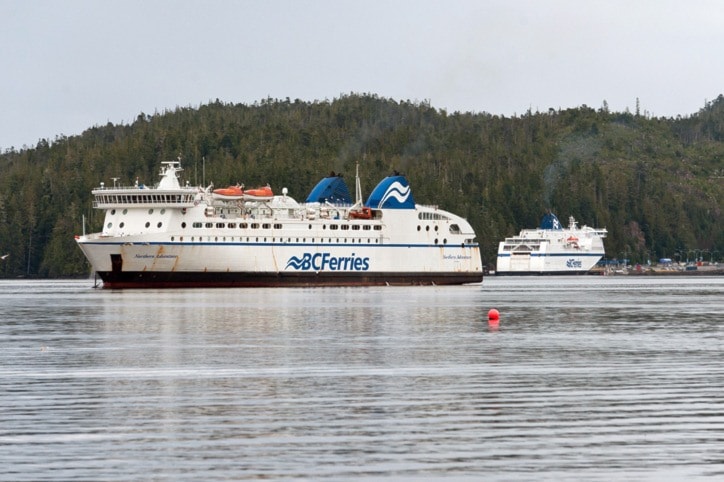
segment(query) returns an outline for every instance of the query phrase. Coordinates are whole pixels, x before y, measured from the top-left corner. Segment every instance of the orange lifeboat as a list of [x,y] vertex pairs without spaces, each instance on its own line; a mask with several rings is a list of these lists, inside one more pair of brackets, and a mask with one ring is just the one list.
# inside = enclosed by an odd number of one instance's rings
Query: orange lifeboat
[[573,236],[569,236],[566,240],[568,244],[574,248],[579,249],[578,241],[579,241],[577,237],[572,235]]
[[238,186],[230,186],[226,188],[222,188],[216,189],[212,192],[215,196],[223,199],[240,199],[244,196],[244,191],[241,186],[237,185]]
[[243,195],[245,199],[252,200],[265,200],[272,199],[274,195],[271,188],[268,184],[267,186],[247,190],[243,191]]
[[357,219],[371,219],[372,215],[371,208],[367,207],[362,207],[361,210],[353,210],[349,212],[349,214],[350,218]]

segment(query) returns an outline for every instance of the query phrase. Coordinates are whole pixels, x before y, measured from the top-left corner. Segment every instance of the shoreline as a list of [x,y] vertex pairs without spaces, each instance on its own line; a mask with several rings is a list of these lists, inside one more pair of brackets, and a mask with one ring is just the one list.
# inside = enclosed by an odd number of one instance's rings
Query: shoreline
[[591,270],[588,274],[592,275],[615,276],[724,276],[724,267],[720,266],[694,266],[695,269],[686,269],[686,267],[671,266],[667,267],[641,267],[637,268],[630,267],[623,269],[613,269],[607,268]]

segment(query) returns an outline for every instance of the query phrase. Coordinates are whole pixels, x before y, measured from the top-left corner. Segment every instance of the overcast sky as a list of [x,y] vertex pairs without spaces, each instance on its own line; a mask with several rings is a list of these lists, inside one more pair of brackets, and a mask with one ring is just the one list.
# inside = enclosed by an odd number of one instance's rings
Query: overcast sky
[[95,125],[132,122],[140,112],[151,114],[180,106],[198,106],[214,100],[250,104],[265,98],[331,100],[347,93],[371,93],[396,100],[429,101],[434,108],[508,115],[585,105],[599,109],[605,100],[612,111],[635,110],[637,97],[643,114],[670,117],[691,115],[724,92],[724,2],[717,0],[359,0],[87,0],[0,0],[0,150],[35,146],[39,139],[76,135]]

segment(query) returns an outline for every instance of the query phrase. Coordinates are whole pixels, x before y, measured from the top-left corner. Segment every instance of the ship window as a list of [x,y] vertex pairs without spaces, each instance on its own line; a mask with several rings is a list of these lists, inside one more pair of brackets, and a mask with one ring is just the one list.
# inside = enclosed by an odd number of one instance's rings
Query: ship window
[[175,241],[175,237],[172,236],[171,239],[172,242]]
[[107,224],[107,228],[109,229],[111,228],[113,224],[110,222]]
[[330,227],[331,230],[336,230],[338,229],[338,225],[334,224],[331,224]]
[[110,215],[115,215],[116,211],[115,209],[112,209],[110,213],[112,214]]
[[122,213],[124,215],[126,215],[128,210],[126,209],[124,209]]
[[445,237],[443,240],[443,244],[447,244],[447,240]]
[[257,223],[252,223],[251,226],[252,229],[257,229],[259,228],[259,224]]
[[158,228],[161,228],[162,226],[162,222],[158,222],[157,225]]
[[426,226],[426,231],[429,231],[430,227],[429,229],[429,226],[430,225]]
[[282,224],[274,224],[274,228],[277,229],[282,229]]
[[165,214],[165,209],[161,209],[160,213],[161,215]]
[[248,224],[246,223],[240,223],[239,226],[240,229],[244,229],[248,228]]
[[365,230],[371,230],[370,225],[366,224],[362,226],[362,229]]
[[150,226],[150,222],[146,222],[145,225],[146,228],[149,228]]
[[216,227],[219,228],[225,228],[225,224],[223,223],[216,223]]
[[124,222],[122,222],[119,224],[119,228],[123,228],[124,226]]
[[437,246],[438,242],[438,240],[437,237],[434,241],[434,245],[435,243]]
[[352,225],[352,230],[360,230],[360,225],[356,224]]
[[207,228],[211,228],[213,227],[213,223],[206,223],[205,226]]
[[421,231],[421,227],[419,224],[417,227],[417,231]]
[[263,229],[270,229],[271,227],[272,226],[268,223],[264,223],[262,226]]
[[194,222],[192,226],[194,227],[192,228],[201,228],[203,226],[202,223],[198,222]]
[[457,224],[451,224],[449,228],[451,234],[459,234],[462,232]]
[[184,222],[182,222],[181,225],[182,228],[186,228],[186,223]]
[[376,225],[373,227],[375,228],[373,229],[378,231],[382,229],[382,226],[380,225]]
[[349,230],[349,225],[341,225],[341,229],[344,230]]
[[232,229],[236,228],[236,223],[228,223],[228,228]]
[[179,239],[180,242],[183,242],[183,238],[184,239],[182,235]]
[[312,227],[312,224],[309,224],[309,228],[311,231]]
[[152,208],[148,210],[148,214],[150,215],[153,214],[154,210]]
[[439,226],[435,225],[434,230],[437,231],[438,231],[438,227]]

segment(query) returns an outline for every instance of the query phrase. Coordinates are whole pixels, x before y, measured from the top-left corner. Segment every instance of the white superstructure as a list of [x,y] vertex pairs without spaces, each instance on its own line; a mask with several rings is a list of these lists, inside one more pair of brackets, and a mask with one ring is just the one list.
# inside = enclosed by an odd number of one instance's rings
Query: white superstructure
[[516,237],[510,237],[499,243],[496,274],[501,275],[550,274],[578,274],[588,272],[605,254],[603,239],[607,234],[607,229],[597,229],[587,226],[579,227],[574,218],[570,216],[568,228],[563,228],[555,215],[549,212],[542,220],[541,225],[538,229],[524,229]]
[[160,184],[152,188],[137,184],[129,187],[101,187],[93,190],[95,208],[106,211],[102,232],[75,236],[79,245],[106,288],[152,287],[295,286],[401,284],[456,284],[481,282],[483,275],[479,246],[472,228],[465,219],[436,207],[416,205],[406,178],[397,174],[381,181],[364,204],[360,201],[353,204],[346,185],[340,175],[323,178],[304,203],[297,202],[284,191],[282,195],[261,196],[240,186],[216,190],[180,185],[181,162],[163,162]]

